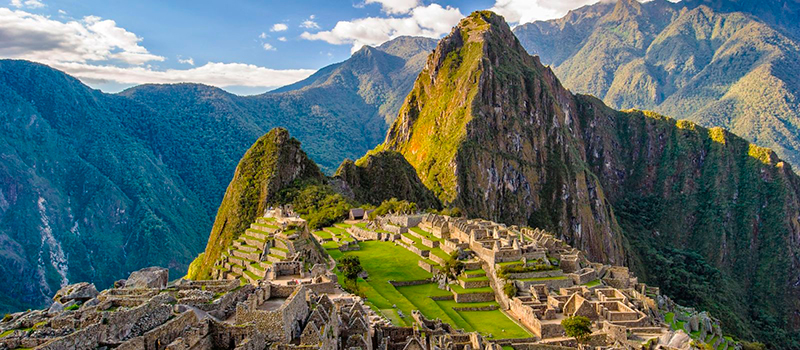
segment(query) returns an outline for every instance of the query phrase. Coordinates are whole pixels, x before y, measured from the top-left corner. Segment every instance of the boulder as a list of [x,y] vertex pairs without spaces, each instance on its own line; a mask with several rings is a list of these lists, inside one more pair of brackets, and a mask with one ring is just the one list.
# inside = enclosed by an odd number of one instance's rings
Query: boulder
[[124,285],[126,289],[143,289],[141,288],[149,289],[153,288],[158,289],[162,289],[166,288],[169,276],[168,269],[159,267],[148,267],[131,273]]
[[94,284],[83,282],[65,286],[60,289],[56,294],[53,299],[63,304],[73,301],[84,302],[93,298],[99,294]]
[[65,305],[57,301],[55,301],[50,307],[47,312],[48,314],[53,315],[58,314],[64,311]]

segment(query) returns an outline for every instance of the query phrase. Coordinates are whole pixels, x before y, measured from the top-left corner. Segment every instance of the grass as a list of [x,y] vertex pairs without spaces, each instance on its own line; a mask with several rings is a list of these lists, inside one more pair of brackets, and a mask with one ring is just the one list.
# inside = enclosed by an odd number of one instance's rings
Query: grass
[[14,330],[12,329],[10,330],[8,330],[2,333],[0,333],[0,338],[2,338],[7,336],[13,332]]
[[601,281],[598,279],[591,281],[583,285],[586,286],[588,288],[590,288],[596,286],[601,285]]
[[[405,281],[426,279],[433,276],[416,265],[421,258],[415,254],[400,246],[395,246],[392,242],[374,241],[361,242],[361,250],[342,253],[333,247],[328,249],[329,254],[337,261],[346,255],[358,256],[363,268],[369,273],[368,280],[358,279],[359,287],[367,298],[367,302],[374,310],[379,311],[394,324],[400,326],[408,326],[412,325],[411,310],[418,310],[427,317],[432,319],[437,318],[466,331],[477,331],[485,335],[491,334],[495,338],[508,338],[529,337],[528,332],[521,328],[499,310],[487,311],[456,311],[454,307],[498,305],[494,302],[457,304],[454,300],[434,301],[430,296],[448,296],[453,294],[448,291],[439,289],[436,284],[432,283],[394,288],[388,281]],[[493,292],[489,287],[467,290],[471,292]],[[398,311],[402,312],[405,317],[400,318]],[[486,274],[482,269],[474,271]]]
[[452,284],[450,286],[454,293],[461,294],[487,293],[492,293],[494,292],[492,288],[491,287],[473,288],[466,289],[457,284]]
[[421,229],[422,228],[417,227],[413,227],[409,229],[418,234],[423,236],[432,241],[436,241],[440,243],[441,239],[436,237],[430,233]]
[[323,229],[328,231],[339,236],[347,235],[347,232],[343,229],[336,227],[327,227]]
[[323,239],[332,239],[332,235],[328,232],[324,231],[314,231],[313,234]]
[[346,229],[351,227],[352,225],[344,223],[338,223],[333,225],[339,228]]
[[[366,241],[361,243],[361,250],[343,253],[334,248],[327,251],[336,261],[345,255],[353,255],[359,257],[362,266],[369,274],[367,282],[359,278],[359,284],[370,303],[390,319],[394,316],[397,325],[406,326],[412,325],[411,310],[419,309],[388,282],[391,281],[404,281],[430,279],[432,275],[417,265],[420,257],[400,246],[395,246],[392,242],[376,241]],[[394,309],[393,305],[402,311],[405,317],[401,319],[394,313],[384,311]]]
[[465,270],[463,273],[466,275],[474,275],[481,274],[479,275],[484,275],[487,273],[482,269],[478,269],[474,270]]
[[403,236],[408,238],[412,240],[414,242],[413,245],[417,248],[421,250],[431,250],[431,248],[422,244],[421,240],[418,238],[408,233],[404,233]]

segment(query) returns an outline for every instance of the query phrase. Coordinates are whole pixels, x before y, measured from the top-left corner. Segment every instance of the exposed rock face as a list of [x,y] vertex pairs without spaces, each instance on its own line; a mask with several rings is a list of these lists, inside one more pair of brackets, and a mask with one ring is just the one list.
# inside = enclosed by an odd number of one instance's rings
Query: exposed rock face
[[586,166],[580,130],[574,127],[577,109],[573,96],[560,85],[552,72],[526,53],[501,16],[481,11],[465,18],[431,55],[382,147],[402,153],[417,170],[424,183],[436,193],[443,202],[463,208],[467,214],[510,223],[545,227],[569,238],[596,259],[616,263],[625,263],[622,235],[599,183]]
[[84,282],[69,285],[64,287],[57,292],[53,299],[58,302],[62,303],[66,303],[73,300],[81,302],[84,302],[93,298],[99,294],[94,284]]
[[125,288],[131,289],[154,288],[162,289],[166,287],[169,278],[168,269],[157,267],[149,267],[131,273],[125,284]]
[[524,224],[550,229],[597,260],[628,264],[647,282],[661,287],[680,302],[711,310],[730,331],[742,337],[755,337],[785,348],[800,323],[799,277],[800,258],[800,181],[793,171],[770,150],[757,147],[720,128],[708,129],[648,112],[615,111],[593,97],[571,94],[537,58],[527,55],[500,16],[480,11],[463,20],[432,54],[380,150],[397,150],[414,166],[423,182],[447,205],[458,205],[468,214],[512,224]]
[[300,147],[300,142],[290,136],[286,129],[276,128],[257,140],[242,158],[220,206],[205,251],[201,256],[202,262],[199,266],[194,262],[188,276],[193,279],[207,278],[210,270],[224,248],[229,246],[233,240],[243,233],[256,217],[264,213],[268,204],[279,190],[296,180],[314,180],[323,181],[325,177],[317,166]]
[[358,161],[345,160],[340,166],[334,177],[334,182],[342,187],[344,192],[349,194],[358,201],[378,205],[383,201],[393,198],[415,202],[421,208],[440,208],[439,199],[427,188],[422,183],[415,170],[400,153],[389,151],[368,154]]

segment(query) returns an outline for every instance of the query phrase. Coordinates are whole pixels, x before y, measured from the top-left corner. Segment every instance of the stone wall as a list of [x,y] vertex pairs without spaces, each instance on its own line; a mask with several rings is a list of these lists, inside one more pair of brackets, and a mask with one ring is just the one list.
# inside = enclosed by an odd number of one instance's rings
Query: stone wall
[[186,311],[180,315],[157,327],[147,332],[143,335],[126,341],[116,348],[118,350],[160,350],[177,338],[180,337],[185,328],[199,322],[193,311]]
[[536,278],[555,277],[564,276],[564,273],[560,270],[546,270],[544,271],[536,271],[513,273],[509,273],[509,279],[523,279]]
[[418,266],[430,273],[434,273],[435,270],[437,265],[433,264],[430,263],[423,259],[422,259],[418,261]]
[[422,280],[402,281],[390,281],[388,282],[394,286],[394,287],[413,286],[431,283],[433,282],[432,279],[426,279]]
[[494,293],[488,292],[484,293],[464,293],[462,294],[454,293],[454,298],[457,303],[485,302],[494,301],[495,297]]
[[574,285],[573,280],[568,278],[563,279],[541,280],[528,281],[518,280],[513,280],[519,290],[528,290],[531,286],[539,284],[544,284],[550,289],[554,289],[565,288],[570,287]]

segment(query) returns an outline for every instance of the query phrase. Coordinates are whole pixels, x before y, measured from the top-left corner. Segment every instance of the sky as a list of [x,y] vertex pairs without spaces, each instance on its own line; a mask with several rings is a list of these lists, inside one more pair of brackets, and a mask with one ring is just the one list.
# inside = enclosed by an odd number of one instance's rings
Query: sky
[[346,59],[363,45],[378,45],[402,34],[439,38],[447,34],[460,19],[475,10],[490,9],[502,14],[512,25],[561,17],[571,9],[593,3],[598,0],[239,0],[142,0],[132,1],[110,0],[0,0],[0,58],[25,59],[42,63],[66,72],[92,87],[112,94],[138,84],[192,82],[216,86],[237,94],[257,94],[304,79],[320,68]]

